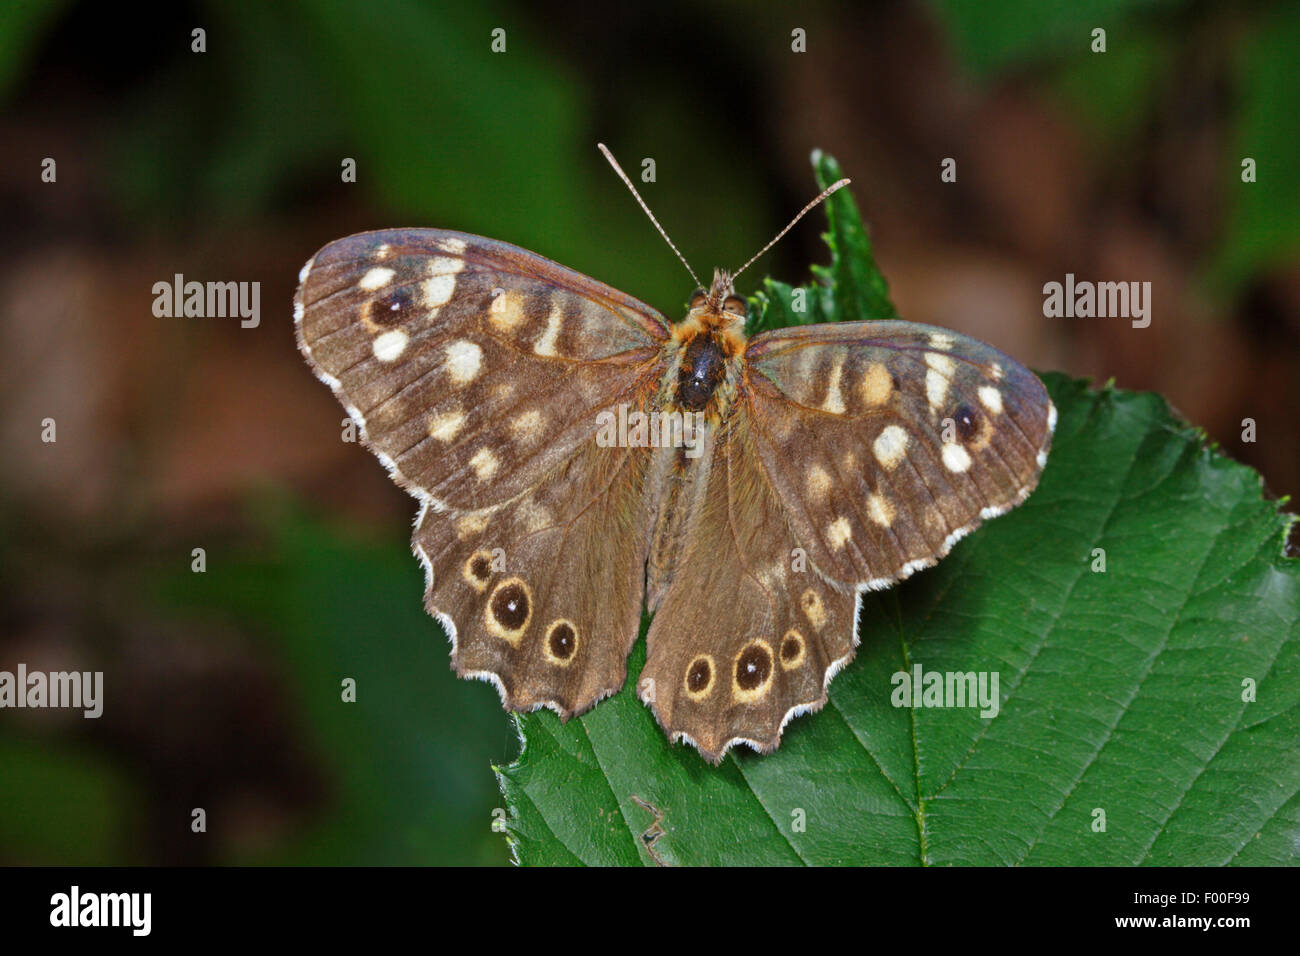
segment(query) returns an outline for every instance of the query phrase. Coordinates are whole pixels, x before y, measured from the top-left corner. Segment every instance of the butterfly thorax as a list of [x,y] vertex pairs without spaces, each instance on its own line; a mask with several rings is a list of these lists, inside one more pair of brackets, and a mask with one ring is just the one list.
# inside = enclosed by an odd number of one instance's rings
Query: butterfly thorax
[[716,270],[711,288],[707,291],[699,289],[692,295],[687,316],[673,327],[670,349],[674,353],[660,393],[669,407],[690,412],[705,412],[708,419],[715,424],[725,416],[731,405],[731,396],[745,344],[744,326],[746,311],[745,301],[734,294],[731,278],[725,271]]

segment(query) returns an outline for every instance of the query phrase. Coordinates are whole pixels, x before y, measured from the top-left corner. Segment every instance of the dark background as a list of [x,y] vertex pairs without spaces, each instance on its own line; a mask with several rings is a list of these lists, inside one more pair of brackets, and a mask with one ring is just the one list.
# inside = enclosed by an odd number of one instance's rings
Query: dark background
[[[300,266],[323,243],[360,229],[418,224],[476,232],[527,246],[677,315],[692,285],[594,148],[606,141],[633,175],[653,156],[658,181],[637,185],[698,272],[743,263],[816,191],[808,156],[814,147],[835,154],[850,177],[902,316],[975,334],[1031,365],[1160,392],[1230,454],[1259,468],[1273,494],[1300,491],[1300,71],[1300,11],[1290,3],[976,0],[809,4],[714,2],[619,4],[248,2],[135,5],[9,1],[0,12],[0,371],[0,669],[105,671],[105,715],[94,721],[69,711],[0,711],[0,863],[505,863],[508,850],[489,823],[500,800],[490,766],[511,761],[518,742],[490,686],[453,679],[443,633],[421,610],[422,575],[406,544],[414,506],[360,447],[340,441],[342,412],[293,347],[290,301]],[[1153,321],[1044,318],[1042,285],[1070,272],[1082,279],[1153,282]],[[260,281],[261,325],[244,330],[237,319],[155,318],[152,285],[178,273],[200,281]],[[825,254],[816,212],[746,276],[746,293],[766,274],[799,283]],[[339,702],[342,678],[358,680],[358,703]],[[943,158],[957,159],[957,183],[939,181]],[[358,182],[339,181],[344,157],[357,160]],[[190,832],[193,807],[206,809],[207,833]],[[1258,182],[1240,181],[1244,156],[1257,160]],[[57,160],[57,183],[40,181],[43,158]],[[1093,27],[1106,29],[1107,52],[1091,53]],[[39,440],[44,418],[57,420],[57,443]],[[190,572],[194,547],[206,549],[207,572]],[[206,29],[206,53],[191,52],[193,28]],[[1242,419],[1257,421],[1258,441],[1242,442]],[[490,52],[495,27],[506,30],[506,53]],[[806,30],[807,52],[792,52],[792,29]]]

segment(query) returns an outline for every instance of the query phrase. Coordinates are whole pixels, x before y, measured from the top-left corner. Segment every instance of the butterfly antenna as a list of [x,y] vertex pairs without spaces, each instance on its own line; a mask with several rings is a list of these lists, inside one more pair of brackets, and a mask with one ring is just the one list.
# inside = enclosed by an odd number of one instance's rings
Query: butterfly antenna
[[793,219],[789,224],[738,270],[731,277],[733,281],[737,277],[781,239],[805,215],[837,191],[851,182],[849,178],[844,178],[831,185],[806,205]]
[[694,271],[650,210],[627,175],[606,146],[602,143],[597,143],[598,147],[607,160],[632,193],[643,210],[664,239],[683,264],[694,280],[697,286],[702,286]]

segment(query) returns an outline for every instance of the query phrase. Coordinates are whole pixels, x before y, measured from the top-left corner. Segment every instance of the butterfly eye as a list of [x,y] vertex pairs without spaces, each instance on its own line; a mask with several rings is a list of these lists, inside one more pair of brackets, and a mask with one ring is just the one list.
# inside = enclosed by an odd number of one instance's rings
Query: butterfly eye
[[702,288],[698,288],[692,294],[689,301],[689,307],[691,310],[702,309],[707,303],[707,292]]
[[723,306],[724,311],[737,315],[743,318],[747,315],[747,303],[745,299],[737,296],[730,296],[725,299]]

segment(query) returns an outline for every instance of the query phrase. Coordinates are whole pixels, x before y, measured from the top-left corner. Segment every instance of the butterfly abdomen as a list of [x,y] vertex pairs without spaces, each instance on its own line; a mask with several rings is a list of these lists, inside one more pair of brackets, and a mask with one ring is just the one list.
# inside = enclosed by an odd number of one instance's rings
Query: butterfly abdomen
[[688,457],[681,448],[658,449],[650,483],[658,492],[648,556],[646,602],[647,608],[653,612],[670,583],[689,535],[690,524],[707,491],[712,459],[713,430],[710,426],[703,436],[703,453],[697,458]]

